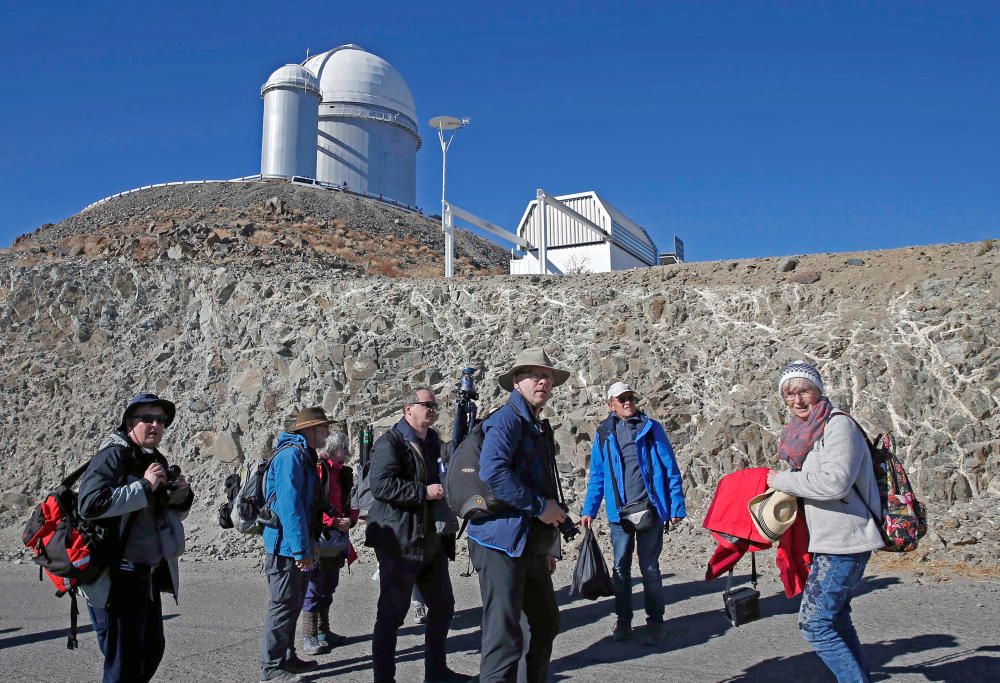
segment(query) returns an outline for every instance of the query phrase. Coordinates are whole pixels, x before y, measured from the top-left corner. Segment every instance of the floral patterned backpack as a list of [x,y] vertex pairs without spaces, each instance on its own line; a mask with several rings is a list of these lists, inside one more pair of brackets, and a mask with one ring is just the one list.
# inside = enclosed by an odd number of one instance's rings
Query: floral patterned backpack
[[924,507],[917,499],[904,466],[895,454],[896,442],[891,432],[880,434],[872,441],[864,430],[849,414],[838,411],[830,415],[843,414],[850,418],[862,433],[868,445],[873,469],[881,503],[880,515],[870,508],[855,483],[854,487],[877,523],[885,543],[884,552],[909,552],[916,549],[919,541],[927,532],[926,512]]

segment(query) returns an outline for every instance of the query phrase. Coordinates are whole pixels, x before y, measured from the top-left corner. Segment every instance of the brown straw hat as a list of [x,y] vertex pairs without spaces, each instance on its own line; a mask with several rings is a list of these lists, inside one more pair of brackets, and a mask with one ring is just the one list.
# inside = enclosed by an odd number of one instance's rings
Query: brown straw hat
[[749,511],[754,525],[758,532],[765,538],[771,541],[778,541],[784,532],[791,527],[797,517],[798,505],[796,497],[774,489],[769,489],[763,493],[751,499],[748,504]]
[[297,415],[292,431],[299,431],[306,428],[314,426],[332,424],[332,420],[328,418],[321,406],[315,406],[303,409]]
[[540,367],[552,370],[555,375],[553,383],[553,388],[566,382],[570,375],[568,371],[556,368],[541,347],[532,347],[523,350],[518,354],[511,369],[498,378],[498,384],[507,391],[514,391],[513,378],[519,371],[529,367]]

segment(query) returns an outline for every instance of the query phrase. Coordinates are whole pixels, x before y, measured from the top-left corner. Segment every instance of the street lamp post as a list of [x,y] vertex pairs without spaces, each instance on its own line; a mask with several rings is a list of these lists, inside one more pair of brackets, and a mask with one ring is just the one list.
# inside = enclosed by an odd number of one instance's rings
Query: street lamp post
[[[467,118],[460,118],[449,116],[439,116],[431,119],[428,124],[437,130],[442,153],[442,182],[441,219],[445,242],[445,277],[449,278],[454,276],[454,233],[453,229],[446,220],[447,207],[446,200],[446,155],[454,138],[455,130],[467,126],[471,121]],[[446,140],[444,131],[451,131],[450,135]]]

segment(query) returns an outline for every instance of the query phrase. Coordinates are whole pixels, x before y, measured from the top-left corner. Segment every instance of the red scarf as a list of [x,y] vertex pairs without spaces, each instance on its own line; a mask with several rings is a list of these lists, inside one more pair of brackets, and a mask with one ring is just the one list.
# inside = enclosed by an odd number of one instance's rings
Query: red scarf
[[793,415],[785,426],[779,440],[778,449],[778,459],[787,461],[795,471],[800,470],[805,459],[816,441],[822,437],[826,423],[833,409],[832,405],[828,399],[824,396],[814,405],[806,419],[801,419]]

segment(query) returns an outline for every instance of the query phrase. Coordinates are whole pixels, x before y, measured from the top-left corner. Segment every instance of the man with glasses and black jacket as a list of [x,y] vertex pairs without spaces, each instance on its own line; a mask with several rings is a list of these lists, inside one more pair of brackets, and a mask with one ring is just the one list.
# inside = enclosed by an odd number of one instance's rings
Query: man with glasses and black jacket
[[147,682],[153,678],[165,650],[160,592],[171,593],[177,599],[179,585],[178,558],[185,548],[182,520],[192,505],[194,494],[178,469],[170,468],[157,447],[176,414],[175,404],[146,392],[131,397],[116,429],[108,435],[81,478],[78,504],[80,515],[103,524],[113,564],[93,582],[81,585],[104,661],[103,683]]
[[433,506],[446,504],[440,474],[441,443],[437,433],[432,427],[438,418],[439,405],[430,389],[420,386],[405,398],[402,419],[375,442],[372,448],[368,477],[373,501],[368,515],[365,544],[375,549],[379,567],[380,591],[372,641],[374,683],[395,682],[395,654],[398,629],[405,621],[414,585],[419,587],[427,606],[424,660],[424,678],[429,682],[467,681],[469,677],[452,671],[446,665],[446,639],[454,609],[454,598],[448,570],[448,559],[454,559],[455,534],[438,534],[435,524]]

